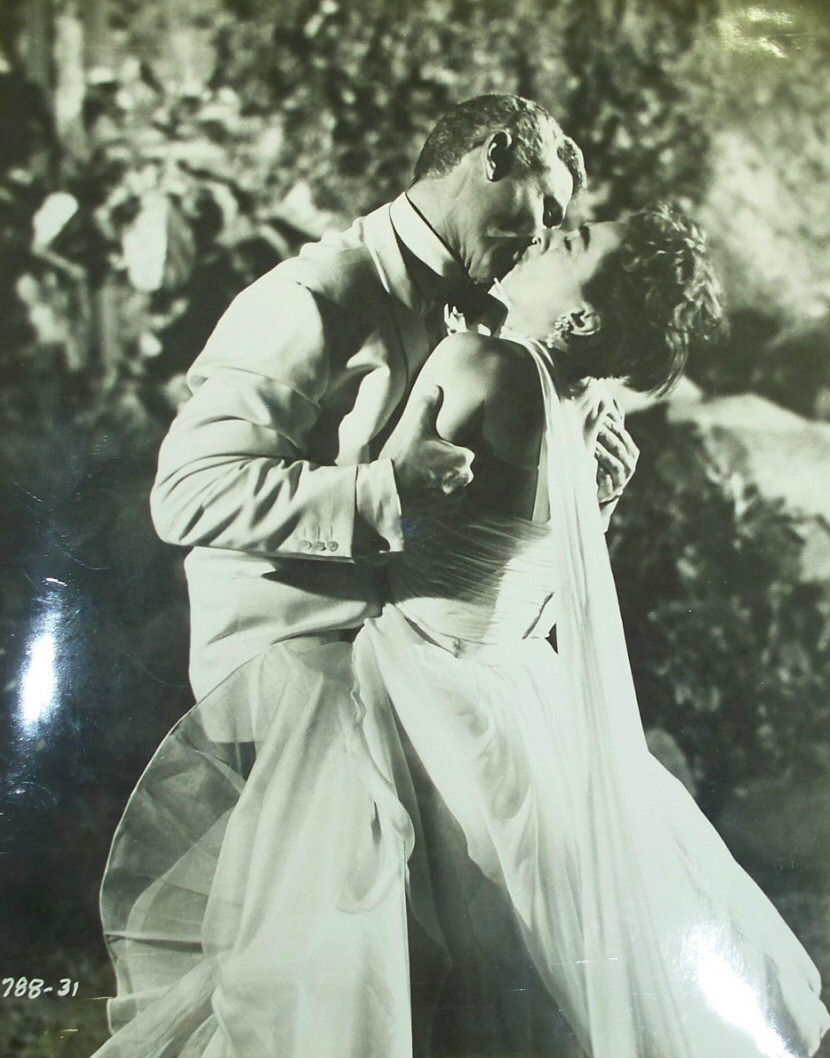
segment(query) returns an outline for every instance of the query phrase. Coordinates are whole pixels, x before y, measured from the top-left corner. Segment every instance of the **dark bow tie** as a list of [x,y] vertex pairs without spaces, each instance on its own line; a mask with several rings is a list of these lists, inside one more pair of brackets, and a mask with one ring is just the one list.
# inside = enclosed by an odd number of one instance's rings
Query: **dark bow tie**
[[468,323],[477,322],[493,305],[495,299],[485,289],[470,283],[454,292],[448,300],[449,308],[459,315],[464,317]]
[[471,329],[475,328],[485,333],[496,334],[503,323],[507,310],[505,303],[486,290],[470,284],[455,294],[448,300],[449,320],[455,320],[457,325],[450,328],[456,330]]

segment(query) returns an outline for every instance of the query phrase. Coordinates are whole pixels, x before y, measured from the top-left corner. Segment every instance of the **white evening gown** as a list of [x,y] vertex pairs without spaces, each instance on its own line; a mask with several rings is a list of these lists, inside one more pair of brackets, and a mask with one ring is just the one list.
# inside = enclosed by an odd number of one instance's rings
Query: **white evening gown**
[[[109,1011],[115,1035],[98,1053],[104,1058],[408,1058],[412,1053],[406,905],[439,950],[442,940],[414,786],[426,776],[462,832],[468,857],[509,902],[533,965],[589,1058],[802,1058],[815,1052],[828,1023],[815,966],[775,909],[734,860],[683,787],[650,756],[643,737],[591,473],[575,414],[557,397],[544,348],[524,342],[539,369],[546,416],[536,514],[530,521],[465,508],[451,519],[425,519],[392,565],[390,604],[349,643],[320,641],[278,645],[234,674],[173,728],[141,779],[116,835],[102,891],[103,918],[120,985]],[[545,638],[556,623],[558,652]]]

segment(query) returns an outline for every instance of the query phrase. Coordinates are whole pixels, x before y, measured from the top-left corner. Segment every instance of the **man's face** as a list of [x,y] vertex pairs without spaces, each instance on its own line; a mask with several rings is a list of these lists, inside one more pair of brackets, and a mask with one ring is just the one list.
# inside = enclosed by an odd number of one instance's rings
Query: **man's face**
[[463,261],[468,274],[475,284],[487,287],[510,271],[528,248],[545,230],[561,224],[573,192],[573,178],[567,166],[557,155],[557,143],[551,130],[546,133],[543,167],[536,172],[519,176],[508,174],[494,178],[488,176],[479,184],[461,248]]

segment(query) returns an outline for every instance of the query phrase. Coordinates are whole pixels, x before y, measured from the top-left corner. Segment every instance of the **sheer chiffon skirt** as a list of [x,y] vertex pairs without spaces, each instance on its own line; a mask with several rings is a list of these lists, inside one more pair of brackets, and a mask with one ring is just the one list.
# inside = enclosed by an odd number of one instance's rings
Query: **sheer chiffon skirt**
[[113,1036],[97,1053],[100,1058],[341,1058],[408,1058],[412,1053],[406,918],[406,869],[415,842],[414,825],[400,798],[406,798],[407,775],[393,775],[401,757],[394,725],[382,730],[365,717],[354,696],[350,643],[304,641],[279,645],[241,668],[192,710],[165,739],[137,785],[115,835],[101,893],[102,919],[117,978],[117,995],[108,1008]]
[[790,1058],[814,1053],[827,1024],[816,969],[783,920],[735,862],[686,792],[644,749],[621,785],[613,748],[570,707],[562,661],[544,640],[526,640],[501,647],[436,643],[391,605],[350,644],[324,643],[276,647],[235,674],[186,717],[162,744],[128,805],[115,839],[102,891],[104,923],[118,977],[118,997],[110,1004],[114,1038],[99,1051],[100,1058],[407,1058],[412,1054],[406,902],[432,947],[440,982],[442,943],[410,767],[414,756],[464,835],[464,854],[509,902],[535,968],[590,1058]]

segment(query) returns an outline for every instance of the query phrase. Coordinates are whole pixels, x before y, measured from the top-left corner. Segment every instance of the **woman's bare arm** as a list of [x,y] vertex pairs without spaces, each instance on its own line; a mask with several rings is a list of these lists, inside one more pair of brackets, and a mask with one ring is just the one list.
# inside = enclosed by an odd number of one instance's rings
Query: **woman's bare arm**
[[537,370],[528,354],[519,347],[499,339],[473,334],[458,334],[445,339],[427,360],[416,381],[401,419],[383,451],[394,450],[397,432],[406,428],[406,417],[427,392],[437,387],[443,392],[443,399],[437,422],[438,433],[447,441],[470,448],[474,453],[473,480],[466,493],[482,505],[528,518],[533,505],[543,418],[543,406]]

